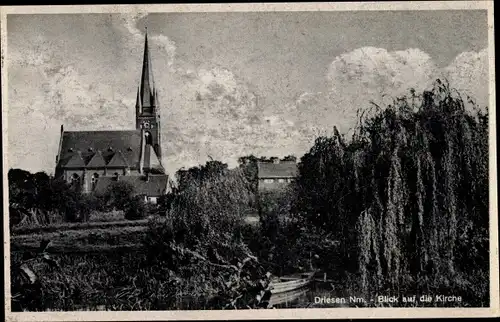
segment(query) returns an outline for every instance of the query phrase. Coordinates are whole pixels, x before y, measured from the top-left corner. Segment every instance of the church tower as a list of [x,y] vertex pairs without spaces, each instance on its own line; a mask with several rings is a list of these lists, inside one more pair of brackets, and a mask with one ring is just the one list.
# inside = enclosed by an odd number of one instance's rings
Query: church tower
[[156,153],[160,162],[162,158],[161,149],[161,134],[159,106],[157,91],[155,87],[152,69],[151,59],[148,44],[147,28],[146,30],[145,41],[141,79],[137,93],[136,108],[136,128],[143,131],[144,138],[146,145],[151,145]]

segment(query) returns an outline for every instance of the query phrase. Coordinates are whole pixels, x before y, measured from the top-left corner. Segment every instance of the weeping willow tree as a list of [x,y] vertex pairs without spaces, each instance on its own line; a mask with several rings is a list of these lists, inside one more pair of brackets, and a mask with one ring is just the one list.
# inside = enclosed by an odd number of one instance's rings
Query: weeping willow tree
[[351,141],[347,144],[337,138],[319,139],[309,153],[305,155],[300,166],[299,189],[303,202],[302,209],[314,224],[336,231],[344,243],[357,246],[345,249],[344,255],[360,275],[360,286],[367,294],[390,290],[394,292],[452,290],[464,296],[472,303],[479,305],[488,304],[488,126],[488,114],[484,113],[470,100],[465,102],[460,93],[438,80],[432,90],[417,96],[414,90],[385,107],[374,105],[372,110],[361,116]]
[[487,297],[488,269],[488,116],[471,104],[473,110],[468,109],[459,93],[438,80],[433,90],[418,96],[413,92],[409,95],[395,100],[393,104],[383,109],[379,107],[375,115],[361,121],[354,138],[366,153],[355,163],[356,171],[364,173],[362,185],[370,185],[374,192],[357,196],[367,208],[358,219],[359,235],[359,266],[363,289],[375,291],[386,289],[408,291],[435,291],[441,289],[458,288],[466,292],[470,299]]

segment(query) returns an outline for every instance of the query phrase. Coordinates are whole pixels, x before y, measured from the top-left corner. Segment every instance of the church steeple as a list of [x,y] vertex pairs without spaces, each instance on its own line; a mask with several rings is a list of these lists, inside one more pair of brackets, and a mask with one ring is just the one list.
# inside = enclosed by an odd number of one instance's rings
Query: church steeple
[[157,97],[158,93],[154,83],[151,60],[151,55],[149,50],[147,30],[146,28],[145,38],[143,60],[140,83],[137,94],[136,107],[136,129],[140,129],[143,136],[143,143],[147,146],[151,146],[161,163],[162,152],[161,149],[161,136],[160,111],[159,102]]
[[146,29],[145,40],[142,69],[140,86],[139,89],[139,97],[137,103],[138,106],[141,106],[141,112],[153,114],[154,110],[156,106],[156,102],[154,83],[151,60],[148,43],[147,27]]

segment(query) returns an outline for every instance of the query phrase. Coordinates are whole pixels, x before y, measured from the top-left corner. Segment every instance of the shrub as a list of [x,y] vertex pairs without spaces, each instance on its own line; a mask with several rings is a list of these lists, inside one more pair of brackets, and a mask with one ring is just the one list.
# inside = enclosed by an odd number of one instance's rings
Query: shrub
[[145,218],[148,214],[148,207],[141,197],[137,196],[139,197],[134,197],[129,200],[126,204],[125,215],[125,219],[130,220],[137,220]]
[[133,185],[128,182],[124,181],[116,181],[109,185],[106,190],[102,197],[105,203],[108,207],[117,209],[118,210],[125,210],[129,208],[129,203],[134,199],[135,189]]

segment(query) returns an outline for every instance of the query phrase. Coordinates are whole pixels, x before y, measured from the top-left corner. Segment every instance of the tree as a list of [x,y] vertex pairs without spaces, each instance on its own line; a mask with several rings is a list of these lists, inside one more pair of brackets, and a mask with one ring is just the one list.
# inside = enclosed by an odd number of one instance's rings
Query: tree
[[285,156],[282,160],[283,161],[290,161],[295,162],[297,161],[297,157],[293,155],[287,155],[289,156]]
[[125,218],[129,220],[135,220],[142,219],[146,217],[148,212],[148,208],[144,201],[140,196],[135,196],[137,197],[134,197],[128,202],[127,207],[125,210]]
[[[359,271],[360,286],[367,292],[375,293],[388,289],[417,292],[437,291],[446,283],[452,284],[473,302],[486,297],[488,264],[488,134],[487,115],[473,106],[469,109],[459,93],[438,79],[433,90],[417,96],[414,91],[409,95],[394,99],[393,104],[383,107],[375,105],[373,109],[362,115],[351,140],[347,142],[337,132],[331,138],[321,137],[302,159],[299,169],[296,211],[317,228],[333,232],[341,237],[342,255],[351,264],[344,266],[352,272]],[[455,281],[467,279],[468,288]]]
[[135,187],[128,182],[124,181],[116,181],[109,185],[106,190],[103,197],[107,205],[114,208],[118,210],[127,210],[130,206],[135,194]]
[[253,193],[256,194],[258,189],[258,167],[257,163],[259,159],[253,155],[243,156],[238,159],[239,167],[242,169],[243,173],[250,185]]

